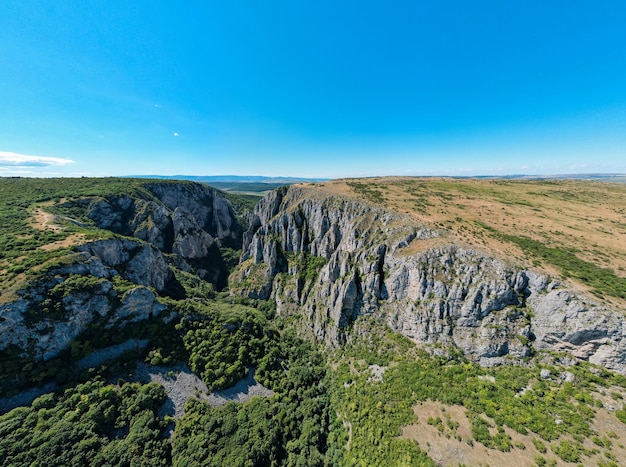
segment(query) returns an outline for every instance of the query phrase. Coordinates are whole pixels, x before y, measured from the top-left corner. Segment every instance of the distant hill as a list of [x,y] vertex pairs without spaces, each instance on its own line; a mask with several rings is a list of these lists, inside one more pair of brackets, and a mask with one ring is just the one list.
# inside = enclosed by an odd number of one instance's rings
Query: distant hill
[[211,176],[176,175],[167,176],[165,175],[133,175],[128,178],[145,178],[162,179],[185,180],[189,180],[197,182],[210,183],[214,183],[218,182],[225,183],[257,183],[278,184],[282,185],[306,182],[317,182],[331,180],[326,178],[313,178],[287,177],[275,176],[277,177],[257,176],[217,175]]
[[626,174],[612,173],[590,173],[586,174],[582,173],[580,174],[564,174],[542,175],[538,175],[516,174],[500,176],[487,176],[463,177],[464,178],[497,179],[514,179],[537,180],[549,180],[553,179],[566,180],[575,180],[606,181],[611,182],[626,183]]
[[314,178],[282,177],[250,176],[222,175],[214,176],[200,176],[178,175],[169,176],[157,175],[136,175],[131,178],[145,178],[175,180],[187,180],[201,183],[205,183],[213,187],[227,192],[261,196],[274,189],[280,186],[289,185],[297,183],[326,181],[330,179]]

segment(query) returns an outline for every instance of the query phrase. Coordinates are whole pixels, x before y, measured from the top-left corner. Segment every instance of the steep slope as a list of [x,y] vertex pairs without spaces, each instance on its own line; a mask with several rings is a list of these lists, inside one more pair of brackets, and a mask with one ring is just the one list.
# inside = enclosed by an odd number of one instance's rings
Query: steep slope
[[203,185],[188,183],[148,183],[143,186],[149,195],[140,197],[123,194],[102,199],[79,200],[84,203],[88,200],[87,215],[99,228],[110,230],[119,234],[135,237],[150,243],[163,252],[176,254],[192,267],[199,276],[214,283],[219,289],[226,285],[226,277],[219,247],[240,248],[242,229],[236,219],[235,212],[226,199],[215,190]]
[[[49,181],[38,182],[39,191],[58,201],[37,209],[37,213],[48,212],[47,217],[55,221],[55,241],[21,252],[8,271],[24,263],[35,263],[31,268],[25,269],[15,298],[0,305],[0,350],[38,360],[49,360],[69,348],[70,344],[89,328],[120,326],[154,317],[166,309],[157,297],[185,298],[185,291],[172,270],[191,273],[214,284],[219,289],[225,286],[228,273],[221,252],[223,248],[240,248],[242,229],[230,204],[215,190],[207,186],[186,182],[127,181],[123,192],[115,181],[97,180],[83,182],[75,192],[63,192],[63,198],[56,196]],[[39,234],[30,232],[25,221],[24,226],[14,237],[29,238]],[[68,248],[62,239],[70,238],[92,239]],[[24,180],[20,185],[28,187],[30,182]],[[43,261],[36,262],[44,251]]]
[[[324,187],[291,186],[270,194],[257,205],[244,238],[242,262],[230,281],[238,292],[251,297],[275,298],[280,314],[301,316],[303,330],[334,347],[359,332],[359,316],[370,315],[413,340],[435,349],[441,345],[457,346],[466,356],[484,365],[523,360],[538,350],[556,350],[622,372],[626,372],[626,344],[622,313],[543,274],[530,270],[458,241],[444,229],[429,227],[413,218]],[[358,189],[376,200],[382,196],[375,183],[359,184]]]

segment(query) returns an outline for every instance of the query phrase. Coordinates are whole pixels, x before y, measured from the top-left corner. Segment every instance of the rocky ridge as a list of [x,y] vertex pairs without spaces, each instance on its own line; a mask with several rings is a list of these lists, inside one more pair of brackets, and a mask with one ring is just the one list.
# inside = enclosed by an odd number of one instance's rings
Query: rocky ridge
[[[157,300],[157,293],[166,291],[176,279],[165,264],[162,254],[155,248],[141,242],[125,239],[100,241],[81,246],[70,264],[49,269],[42,280],[19,292],[20,298],[13,302],[0,306],[0,336],[0,351],[12,345],[30,353],[33,358],[47,360],[56,356],[91,325],[98,322],[107,327],[143,320],[158,315],[167,308]],[[134,281],[135,286],[121,295],[116,289],[113,279],[118,275],[130,281],[143,270],[151,272]],[[79,282],[82,277],[87,282]]]
[[[124,236],[90,242],[76,247],[74,253],[60,264],[40,272],[39,279],[18,293],[19,299],[0,306],[0,352],[13,345],[36,360],[54,358],[92,325],[97,324],[108,328],[151,318],[165,311],[166,307],[157,300],[160,295],[183,299],[185,292],[172,271],[170,265],[195,274],[214,283],[219,288],[226,284],[226,274],[219,247],[240,247],[242,230],[229,203],[217,191],[202,185],[183,182],[179,183],[151,183],[144,185],[145,192],[119,195],[111,198],[85,198],[66,202],[64,207],[81,208],[97,227],[111,231]],[[116,276],[128,282],[122,289],[116,286]]]
[[210,281],[220,288],[225,286],[227,280],[219,247],[239,248],[241,244],[242,228],[236,219],[236,215],[232,207],[225,198],[212,188],[198,184],[181,182],[145,184],[146,195],[142,197],[123,194],[113,198],[91,200],[87,208],[87,216],[100,228],[110,230],[116,233],[141,239],[153,245],[162,252],[175,254],[187,264],[184,268],[191,269],[203,279]]
[[520,361],[537,350],[561,351],[626,374],[626,335],[621,314],[541,274],[508,265],[503,261],[478,251],[451,244],[424,249],[418,254],[406,255],[404,249],[410,244],[439,236],[441,232],[416,225],[408,218],[353,199],[321,194],[305,187],[293,186],[272,192],[257,205],[245,233],[241,265],[231,277],[233,290],[251,297],[276,299],[279,314],[302,314],[305,331],[333,347],[350,338],[349,330],[358,328],[359,316],[368,315],[386,322],[390,327],[416,342],[429,345],[435,352],[440,345],[457,346],[467,357],[484,365]]

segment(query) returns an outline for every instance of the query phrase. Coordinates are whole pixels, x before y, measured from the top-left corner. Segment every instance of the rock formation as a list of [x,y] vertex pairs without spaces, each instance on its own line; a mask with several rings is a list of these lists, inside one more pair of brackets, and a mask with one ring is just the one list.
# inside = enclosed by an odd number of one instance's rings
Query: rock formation
[[[112,265],[131,264],[138,256],[131,257],[128,250],[142,249],[139,243],[129,241],[104,245],[100,242],[84,245],[74,262],[68,265],[53,268],[46,272],[46,277],[20,292],[20,299],[0,306],[0,351],[10,346],[16,346],[36,359],[47,360],[57,355],[92,324],[99,323],[105,327],[143,320],[159,314],[167,308],[157,301],[157,295],[147,287],[166,283],[171,273],[169,269],[159,277],[158,271],[152,270],[149,278],[144,278],[145,285],[138,285],[121,296],[114,287],[113,278],[120,273]],[[78,277],[88,280],[73,287],[68,285]],[[147,261],[145,253],[143,265],[147,267],[159,260]],[[120,249],[114,252],[114,246]]]
[[[367,315],[385,321],[390,327],[417,342],[436,347],[440,345],[454,345],[472,360],[488,365],[521,360],[536,350],[559,350],[617,371],[626,372],[626,330],[618,313],[540,274],[512,266],[478,251],[449,244],[433,248],[419,247],[420,242],[439,236],[440,232],[417,225],[409,219],[352,199],[323,195],[319,192],[300,187],[276,190],[261,201],[251,216],[249,230],[245,232],[242,260],[238,270],[231,276],[231,289],[251,297],[275,299],[280,314],[301,314],[306,331],[331,346],[340,345],[349,335],[348,328],[358,326],[359,316]],[[408,244],[417,245],[415,254],[406,254]],[[319,267],[311,275],[311,264]]]
[[[521,361],[537,350],[556,350],[626,374],[626,334],[621,314],[536,272],[519,268],[479,251],[440,241],[437,247],[425,246],[443,232],[415,224],[414,220],[356,200],[302,187],[279,188],[261,200],[249,218],[249,229],[244,234],[229,203],[215,190],[194,183],[147,183],[140,191],[107,198],[89,198],[68,202],[82,208],[97,226],[122,235],[77,246],[73,262],[47,270],[41,279],[19,292],[20,299],[0,306],[0,351],[12,345],[45,360],[58,354],[95,321],[106,327],[146,319],[164,312],[157,296],[184,297],[184,292],[170,266],[199,275],[222,288],[228,280],[219,248],[244,246],[239,267],[231,276],[231,293],[276,301],[279,314],[299,314],[303,331],[333,347],[343,344],[359,331],[363,315],[385,323],[392,329],[436,351],[440,346],[455,346],[469,358],[484,365]],[[129,290],[118,292],[116,275],[135,285]]]
[[[226,285],[227,276],[219,247],[241,247],[242,229],[231,206],[216,190],[199,184],[162,182],[145,184],[139,192],[122,194],[109,198],[83,198],[66,202],[60,206],[83,210],[96,226],[124,236],[90,242],[77,247],[71,259],[65,265],[53,267],[41,272],[38,279],[19,292],[19,300],[0,305],[0,351],[12,346],[19,348],[23,355],[46,360],[56,356],[91,325],[98,324],[105,328],[155,317],[167,308],[157,300],[158,296],[184,298],[185,292],[170,268],[170,264],[212,282],[219,288]],[[121,294],[116,288],[115,275],[135,285]]]
[[175,183],[149,183],[144,186],[146,193],[140,193],[133,196],[125,194],[105,199],[100,198],[92,199],[87,208],[87,215],[99,227],[120,234],[138,238],[150,243],[163,252],[176,254],[193,267],[200,277],[214,283],[219,289],[226,285],[223,263],[219,248],[224,247],[239,249],[241,243],[242,229],[231,206],[216,190],[203,185],[183,182]]

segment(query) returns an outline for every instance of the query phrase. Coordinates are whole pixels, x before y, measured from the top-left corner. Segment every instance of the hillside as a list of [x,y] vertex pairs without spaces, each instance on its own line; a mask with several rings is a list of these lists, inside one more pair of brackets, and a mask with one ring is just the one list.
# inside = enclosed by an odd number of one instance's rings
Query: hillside
[[[349,180],[322,183],[319,188],[333,194],[354,197],[406,214],[418,223],[445,231],[440,241],[481,249],[516,263],[570,280],[576,287],[594,292],[598,298],[616,301],[622,308],[626,303],[626,195],[626,184],[571,180],[443,179],[381,178],[383,179]],[[406,251],[409,255],[429,245],[416,243]]]
[[25,465],[57,459],[57,463],[181,465],[476,465],[618,465],[626,460],[626,346],[623,316],[626,306],[626,185],[592,181],[381,178],[298,184],[273,190],[250,211],[250,199],[191,182],[136,179],[0,179],[2,237],[0,323],[0,447],[1,465]]

